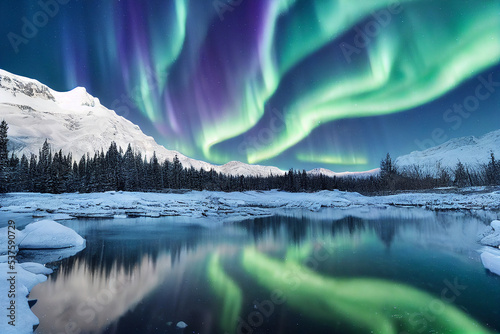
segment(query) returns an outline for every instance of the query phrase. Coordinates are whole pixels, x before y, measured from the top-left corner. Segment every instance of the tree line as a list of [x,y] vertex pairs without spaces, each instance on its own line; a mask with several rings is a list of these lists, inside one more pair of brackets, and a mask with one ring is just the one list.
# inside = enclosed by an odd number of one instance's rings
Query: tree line
[[384,191],[428,189],[439,187],[458,186],[500,185],[500,164],[491,153],[491,161],[479,170],[470,169],[459,161],[454,171],[439,167],[437,174],[426,173],[416,165],[404,170],[398,170],[389,154],[380,163],[380,173],[364,177],[314,175],[291,169],[283,175],[255,176],[235,176],[219,173],[212,169],[208,171],[191,167],[184,167],[176,155],[173,160],[159,161],[155,153],[148,159],[139,152],[134,151],[129,144],[125,151],[113,141],[107,150],[85,155],[75,162],[71,153],[65,154],[61,150],[53,152],[47,140],[43,143],[38,155],[32,154],[28,157],[24,154],[19,159],[14,152],[8,154],[8,124],[4,121],[0,125],[0,192],[37,192],[48,193],[121,191],[163,191],[170,189],[225,191],[270,190],[275,189],[292,192],[330,190],[354,191],[364,193]]

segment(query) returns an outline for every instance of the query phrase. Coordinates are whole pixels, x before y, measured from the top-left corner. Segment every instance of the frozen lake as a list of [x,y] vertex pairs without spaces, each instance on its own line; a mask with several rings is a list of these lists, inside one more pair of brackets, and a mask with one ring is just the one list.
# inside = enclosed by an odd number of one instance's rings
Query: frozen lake
[[[328,208],[317,215],[295,211],[286,216],[269,217],[215,226],[199,225],[200,220],[186,217],[178,217],[61,221],[87,239],[87,247],[75,256],[52,264],[58,268],[45,283],[37,285],[30,294],[39,301],[32,309],[41,321],[36,333],[342,333],[365,333],[371,331],[385,333],[455,332],[451,324],[465,328],[487,329],[492,332],[500,331],[500,278],[486,271],[479,258],[477,236],[491,221],[491,213],[434,212],[429,210],[400,208],[359,215]],[[175,328],[181,320],[189,326],[185,329]]]

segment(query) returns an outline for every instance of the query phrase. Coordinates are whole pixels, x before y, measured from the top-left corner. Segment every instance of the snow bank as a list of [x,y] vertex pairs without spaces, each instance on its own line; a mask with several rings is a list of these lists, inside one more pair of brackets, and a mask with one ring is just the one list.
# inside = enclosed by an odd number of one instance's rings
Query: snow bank
[[489,230],[485,233],[480,242],[484,245],[489,246],[494,246],[492,247],[483,247],[481,255],[481,260],[484,267],[495,274],[500,275],[500,249],[494,248],[493,247],[498,247],[500,248],[500,220],[495,220],[491,222]]
[[25,212],[31,211],[38,217],[46,212],[80,218],[95,219],[141,216],[148,217],[171,216],[183,216],[222,221],[235,221],[278,214],[284,210],[298,209],[316,212],[324,208],[347,208],[421,207],[433,210],[500,210],[500,191],[485,192],[484,189],[474,189],[470,188],[467,193],[408,193],[386,196],[364,196],[357,193],[337,191],[323,191],[315,193],[290,193],[278,191],[253,191],[228,193],[203,191],[192,191],[180,194],[165,193],[116,192],[81,194],[54,194],[14,193],[3,195],[0,212],[16,212],[21,209]]
[[53,249],[83,246],[86,241],[73,230],[51,220],[43,220],[27,225],[24,230],[20,231],[20,238],[19,249]]
[[[16,256],[19,250],[28,249],[24,252],[34,252],[38,255],[38,259],[45,260],[37,263],[31,262],[17,263],[12,253],[8,253],[8,232],[7,228],[0,229],[0,290],[3,295],[0,299],[0,333],[5,334],[15,333],[20,334],[33,332],[33,327],[39,323],[38,318],[31,312],[28,302],[28,294],[34,286],[47,280],[46,276],[52,273],[52,269],[46,268],[43,264],[72,255],[85,247],[85,240],[71,229],[50,220],[44,220],[27,225],[23,231],[15,230],[16,249],[12,250]],[[40,249],[50,249],[44,251]],[[44,257],[43,253],[48,254]],[[29,249],[38,249],[34,251]]]
[[496,247],[500,246],[500,220],[495,220],[489,225],[491,226],[490,231],[490,232],[485,235],[481,240],[480,242],[484,245],[495,247]]
[[[45,281],[48,278],[42,274],[37,274],[38,270],[34,270],[35,272],[25,269],[21,265],[16,265],[16,275],[8,274],[11,272],[7,263],[0,263],[0,290],[3,294],[0,300],[0,314],[1,318],[0,325],[0,333],[4,334],[17,333],[15,334],[29,333],[33,333],[33,326],[38,324],[39,320],[30,310],[27,300],[27,296],[32,288],[37,284]],[[11,305],[14,300],[15,313],[13,313],[14,326],[8,324],[10,312],[8,309]],[[15,289],[15,293],[9,295],[8,293],[11,288],[11,283],[9,279],[15,276]],[[29,267],[27,269],[35,269]],[[9,298],[11,296],[14,298]]]
[[500,250],[489,247],[485,247],[483,252],[482,252],[480,257],[484,267],[493,273],[500,275]]

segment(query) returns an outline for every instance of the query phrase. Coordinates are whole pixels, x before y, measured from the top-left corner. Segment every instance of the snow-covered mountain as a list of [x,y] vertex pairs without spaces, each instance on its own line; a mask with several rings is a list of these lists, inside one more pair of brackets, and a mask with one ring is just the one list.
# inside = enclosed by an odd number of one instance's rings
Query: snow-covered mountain
[[378,168],[366,171],[358,172],[334,172],[330,170],[323,168],[316,168],[314,169],[307,172],[307,173],[311,175],[320,175],[320,174],[331,177],[335,177],[333,176],[340,177],[348,176],[355,177],[368,177],[377,175],[380,171],[380,168]]
[[77,159],[88,153],[92,154],[96,151],[107,150],[113,140],[125,150],[130,142],[134,150],[142,152],[151,158],[154,151],[160,160],[167,159],[171,160],[177,155],[183,166],[209,170],[213,168],[217,171],[229,175],[262,176],[283,174],[285,172],[276,167],[250,165],[240,162],[232,162],[219,166],[187,157],[177,151],[169,150],[155,142],[153,138],[144,134],[139,127],[128,120],[103,106],[98,99],[88,94],[85,88],[78,87],[68,92],[57,92],[35,80],[18,76],[0,69],[0,120],[4,119],[9,125],[10,150],[14,151],[19,155],[25,154],[28,156],[32,153],[37,154],[43,143],[47,138],[54,151],[73,152],[73,157]]
[[440,145],[421,151],[415,151],[407,155],[402,156],[396,159],[396,165],[401,169],[407,168],[413,165],[418,165],[424,172],[435,173],[439,166],[453,170],[459,161],[471,168],[476,169],[489,162],[491,152],[494,152],[496,159],[500,158],[500,130],[497,130],[480,137],[469,136],[460,138],[452,139]]
[[[177,155],[183,166],[208,170],[212,169],[227,175],[263,176],[274,175],[283,175],[285,172],[276,167],[270,166],[251,165],[236,161],[232,161],[222,165],[215,165],[187,157],[177,151],[169,150],[155,142],[154,138],[143,133],[139,127],[101,104],[98,98],[93,97],[82,87],[78,87],[68,92],[57,92],[36,80],[12,74],[0,69],[0,120],[5,119],[9,126],[9,149],[19,156],[25,154],[29,157],[31,153],[38,154],[43,143],[47,138],[54,151],[72,152],[74,159],[78,159],[85,154],[108,149],[112,141],[125,150],[130,142],[134,150],[145,154],[150,158],[155,151],[160,161],[165,159],[172,160]],[[322,168],[318,168],[307,172],[311,175],[342,176],[370,176],[378,170],[354,173],[350,172],[338,173]]]

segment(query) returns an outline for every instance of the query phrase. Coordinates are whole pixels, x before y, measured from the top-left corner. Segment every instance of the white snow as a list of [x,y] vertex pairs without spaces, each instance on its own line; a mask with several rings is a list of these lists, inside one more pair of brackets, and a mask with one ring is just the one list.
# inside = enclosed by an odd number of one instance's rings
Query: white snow
[[482,252],[480,257],[484,267],[493,273],[500,275],[500,250],[498,249],[493,248],[489,247],[484,247],[483,252]]
[[[28,158],[31,153],[37,154],[46,138],[53,147],[53,151],[73,152],[73,158],[78,160],[82,155],[108,149],[112,141],[116,142],[125,151],[129,143],[134,150],[142,152],[150,159],[155,151],[160,161],[167,159],[172,161],[176,154],[184,167],[208,170],[213,169],[217,172],[229,175],[237,176],[241,175],[254,176],[283,175],[284,171],[276,167],[271,166],[251,165],[237,161],[231,161],[223,165],[215,165],[187,157],[177,151],[169,150],[155,142],[154,138],[148,136],[141,131],[140,127],[102,105],[98,99],[92,96],[82,87],[78,87],[68,92],[58,92],[35,80],[15,75],[0,69],[0,107],[2,111],[2,119],[6,120],[9,125],[9,135],[14,150],[20,156],[24,153]],[[321,167],[307,172],[312,175],[369,177],[378,173],[378,169],[365,172],[349,172],[337,173]]]
[[474,169],[480,168],[482,164],[487,164],[490,158],[491,151],[496,157],[500,156],[500,130],[496,130],[478,138],[473,136],[452,139],[440,145],[421,151],[415,151],[407,155],[401,156],[395,160],[399,169],[404,169],[416,165],[421,167],[423,173],[436,174],[438,165],[449,170],[454,170],[455,167],[459,160],[464,164]]
[[489,229],[481,235],[482,239],[479,241],[484,245],[493,247],[482,247],[481,260],[485,268],[498,275],[500,275],[500,248],[500,228],[500,220],[495,220],[491,222]]
[[78,160],[83,155],[89,153],[93,155],[95,151],[107,150],[113,141],[125,151],[129,143],[133,149],[151,158],[154,151],[160,161],[167,159],[172,161],[176,154],[184,167],[208,170],[213,169],[217,172],[233,175],[251,175],[256,176],[281,175],[285,172],[276,167],[252,165],[234,161],[220,166],[189,158],[176,151],[169,150],[155,142],[154,138],[143,133],[140,127],[102,105],[98,99],[92,96],[82,87],[78,87],[68,92],[58,92],[35,80],[15,75],[0,69],[0,108],[2,112],[1,118],[9,124],[9,133],[11,148],[20,156],[24,153],[28,158],[31,153],[37,154],[46,138],[52,146],[54,152],[61,149],[66,153],[72,152],[73,158]]
[[[15,286],[15,298],[9,298],[7,293],[10,289],[10,282],[7,280],[14,275],[7,274],[11,271],[7,263],[0,263],[0,290],[3,294],[0,300],[0,314],[1,318],[0,325],[0,333],[4,334],[17,333],[15,334],[29,333],[33,333],[33,326],[39,323],[38,319],[29,308],[27,296],[32,288],[37,284],[43,282],[48,278],[45,275],[35,273],[25,269],[21,265],[16,265]],[[8,323],[10,311],[8,308],[11,304],[11,300],[15,300],[15,326],[9,325]]]
[[181,321],[179,321],[176,325],[177,328],[183,329],[187,327],[188,326],[185,322]]
[[19,240],[20,238],[19,248],[24,249],[53,249],[83,246],[86,241],[73,230],[69,228],[50,220],[43,220],[27,225],[20,233]]
[[480,242],[484,245],[496,247],[500,246],[500,221],[498,220],[494,220],[490,225],[491,227],[489,231],[484,235]]
[[336,191],[324,191],[313,193],[291,193],[276,191],[255,191],[227,193],[222,192],[192,191],[180,194],[164,193],[116,192],[81,194],[58,194],[14,193],[3,195],[1,212],[16,212],[21,207],[37,214],[46,211],[78,217],[88,217],[93,218],[135,216],[157,217],[162,216],[184,216],[196,218],[206,218],[216,221],[232,221],[277,214],[292,209],[305,209],[311,211],[317,211],[323,208],[354,208],[387,207],[391,206],[404,207],[420,207],[436,210],[479,210],[500,210],[500,191],[487,192],[482,188],[475,188],[461,193],[408,193],[386,196],[365,196],[355,193]]
[[307,174],[312,175],[319,175],[321,174],[325,176],[332,177],[345,177],[343,176],[351,177],[359,177],[363,178],[364,177],[368,178],[371,176],[375,176],[379,174],[380,170],[380,168],[378,168],[366,171],[358,172],[348,172],[350,171],[342,172],[334,172],[330,170],[323,168],[316,168],[307,172]]
[[[28,224],[23,231],[15,230],[16,249],[13,251],[17,254],[18,250],[35,248],[46,249],[65,248],[63,253],[50,254],[48,257],[40,256],[36,259],[48,260],[41,262],[11,263],[12,258],[7,257],[8,243],[8,232],[7,228],[0,229],[0,276],[0,291],[4,294],[0,299],[0,333],[5,334],[15,333],[20,334],[33,332],[33,326],[39,323],[38,319],[29,308],[28,301],[29,292],[34,286],[46,280],[46,275],[51,274],[52,270],[44,266],[45,263],[74,254],[85,247],[85,240],[71,229],[50,220],[46,220]],[[14,321],[15,327],[8,323],[10,319]],[[73,252],[67,252],[67,247],[72,247]],[[8,309],[14,303],[15,311]],[[50,249],[49,253],[54,252]]]
[[492,221],[490,225],[491,225],[492,228],[496,231],[500,232],[500,220],[496,220]]

